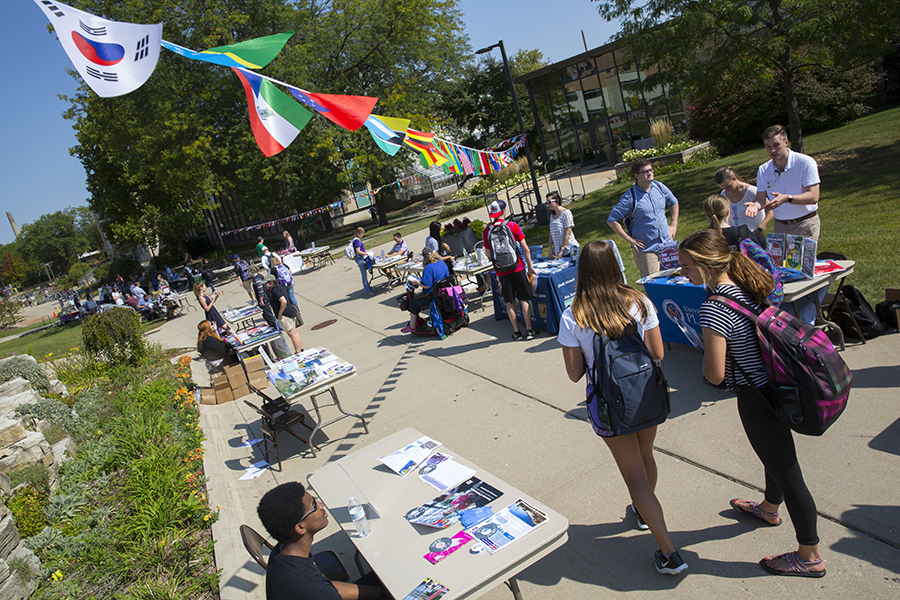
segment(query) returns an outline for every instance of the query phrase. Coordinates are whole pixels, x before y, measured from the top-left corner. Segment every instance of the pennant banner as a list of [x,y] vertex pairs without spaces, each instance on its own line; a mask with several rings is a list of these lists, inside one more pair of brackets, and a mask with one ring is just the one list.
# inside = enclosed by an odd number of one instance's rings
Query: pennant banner
[[219,232],[223,236],[230,234],[257,230],[269,227],[274,227],[280,224],[300,220],[328,212],[330,209],[342,207],[345,204],[343,200],[334,203],[308,211],[277,220],[272,221],[226,231]]
[[356,131],[365,123],[378,99],[377,97],[342,95],[320,94],[305,91],[295,87],[287,85],[290,92],[297,100],[320,113],[324,117],[341,126],[351,131]]
[[289,38],[293,35],[293,31],[258,38],[236,43],[231,45],[214,48],[199,52],[191,50],[170,42],[162,40],[162,46],[169,50],[186,58],[207,62],[228,67],[243,67],[253,69],[259,69],[269,64],[281,51]]
[[396,155],[404,141],[410,121],[409,119],[404,119],[372,115],[370,114],[364,123],[376,144],[384,151],[391,156]]
[[110,21],[50,0],[34,0],[48,18],[72,64],[92,90],[100,97],[113,97],[126,94],[140,87],[154,71],[158,60],[161,42],[162,24],[147,25]]
[[284,150],[311,119],[312,114],[269,81],[252,72],[242,68],[232,67],[240,79],[246,93],[252,130],[258,145],[266,157],[272,156]]

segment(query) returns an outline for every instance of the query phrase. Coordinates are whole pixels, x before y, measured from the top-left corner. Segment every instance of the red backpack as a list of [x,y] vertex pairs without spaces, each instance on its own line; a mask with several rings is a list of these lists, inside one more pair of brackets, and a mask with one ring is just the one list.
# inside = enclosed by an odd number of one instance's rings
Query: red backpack
[[[755,323],[768,379],[775,406],[768,399],[766,404],[771,406],[777,417],[798,434],[821,436],[845,409],[853,380],[852,373],[824,332],[776,307],[768,307],[760,312],[740,300],[724,295],[716,295],[711,298]],[[732,364],[743,371],[732,358]]]

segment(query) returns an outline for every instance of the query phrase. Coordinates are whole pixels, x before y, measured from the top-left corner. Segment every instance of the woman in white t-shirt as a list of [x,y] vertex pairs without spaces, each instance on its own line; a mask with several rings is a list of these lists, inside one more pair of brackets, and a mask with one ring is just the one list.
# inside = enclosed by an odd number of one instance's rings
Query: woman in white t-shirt
[[[578,382],[594,365],[593,345],[595,332],[616,339],[624,335],[626,327],[635,322],[653,360],[662,360],[664,352],[658,317],[652,304],[645,296],[624,284],[615,253],[610,243],[602,241],[592,241],[580,252],[575,299],[562,316],[558,341],[562,345],[566,371],[571,381]],[[649,528],[660,548],[655,559],[657,570],[662,573],[675,574],[687,568],[670,538],[665,522],[662,508],[655,494],[657,467],[652,452],[657,427],[653,426],[635,433],[615,436],[595,420],[590,419],[595,431],[603,440],[611,452],[627,486],[632,500],[631,509],[636,514],[639,530]],[[591,396],[591,385],[588,381],[586,395]]]
[[574,219],[571,211],[562,207],[560,196],[558,192],[554,191],[547,194],[546,200],[550,214],[550,228],[548,240],[548,258],[553,259],[558,259],[564,256],[570,256],[577,253],[579,245],[573,233]]
[[744,224],[756,237],[764,238],[763,231],[771,221],[774,216],[761,210],[753,217],[747,217],[745,203],[755,201],[757,191],[756,187],[741,180],[731,166],[720,168],[715,175],[715,181],[722,190],[720,195],[729,200],[729,222],[732,227],[739,227]]

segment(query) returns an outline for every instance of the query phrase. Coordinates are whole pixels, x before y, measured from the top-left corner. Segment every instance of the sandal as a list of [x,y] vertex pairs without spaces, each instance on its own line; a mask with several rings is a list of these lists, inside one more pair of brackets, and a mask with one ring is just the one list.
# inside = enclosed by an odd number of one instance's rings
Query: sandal
[[[732,499],[730,502],[731,507],[738,512],[742,514],[753,516],[759,519],[769,526],[781,526],[782,520],[779,516],[777,511],[773,513],[767,512],[759,508],[759,503],[741,499]],[[746,510],[736,503],[745,503],[750,506],[751,510]],[[767,519],[778,519],[773,523]]]
[[[811,571],[809,567],[824,564],[824,558],[820,558],[812,561],[804,561],[795,550],[781,555],[763,558],[759,563],[762,568],[770,574],[779,575],[805,577],[820,578],[825,576],[826,572],[824,568],[820,571]],[[784,561],[789,568],[786,570],[776,568],[770,565],[767,561],[780,559]]]

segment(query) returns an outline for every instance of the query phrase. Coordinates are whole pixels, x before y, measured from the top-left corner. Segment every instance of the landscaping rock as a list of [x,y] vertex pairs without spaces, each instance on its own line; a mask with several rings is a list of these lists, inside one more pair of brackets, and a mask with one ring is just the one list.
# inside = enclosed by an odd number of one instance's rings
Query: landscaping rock
[[5,363],[10,361],[14,361],[18,359],[23,359],[30,362],[37,364],[37,360],[32,356],[28,354],[22,354],[0,359],[0,367]]
[[0,558],[7,559],[15,548],[19,545],[20,539],[19,533],[15,523],[15,519],[11,514],[7,514],[0,522]]
[[[0,471],[0,490],[4,494],[8,494],[11,488],[11,481],[9,477],[4,473]],[[0,510],[0,518],[6,515],[7,511],[4,503],[3,510]]]
[[29,381],[20,377],[16,377],[0,385],[0,398],[13,396],[32,389]]
[[[36,577],[40,572],[41,566],[41,562],[33,552],[20,544],[13,550],[6,562],[16,559],[22,560],[27,564],[31,571],[31,577],[29,577],[23,582],[26,593],[24,596],[17,596],[14,598],[25,598],[31,595],[36,587]],[[0,588],[0,600],[4,600],[2,593],[2,588]],[[12,577],[9,579],[19,579],[19,577]]]
[[[0,600],[18,600],[26,598],[30,595],[27,585],[24,583],[17,577],[9,577],[0,587]],[[33,589],[34,586],[33,579],[31,584]]]
[[8,564],[6,560],[0,559],[0,587],[4,584],[9,577],[11,572],[10,572]]
[[52,445],[52,451],[55,463],[60,464],[69,459],[75,457],[76,445],[74,441],[71,437],[66,437]]
[[19,421],[4,418],[0,418],[0,447],[6,447],[20,441],[25,438],[25,430]]
[[29,390],[10,396],[0,397],[0,417],[15,418],[15,409],[21,404],[35,404],[40,400],[40,396],[29,387]]

